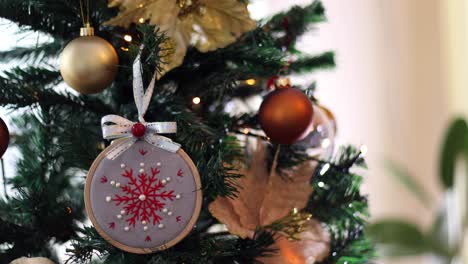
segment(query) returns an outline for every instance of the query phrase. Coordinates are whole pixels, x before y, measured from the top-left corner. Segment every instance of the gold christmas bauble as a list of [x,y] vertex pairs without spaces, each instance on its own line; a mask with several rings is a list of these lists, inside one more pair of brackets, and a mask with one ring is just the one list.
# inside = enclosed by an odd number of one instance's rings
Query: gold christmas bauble
[[81,36],[70,42],[64,49],[60,57],[60,71],[64,80],[70,87],[83,94],[91,94],[100,92],[110,85],[113,81],[117,73],[118,67],[118,57],[116,51],[110,43],[100,37],[94,36],[94,30],[90,27],[86,27],[81,29]]
[[22,257],[20,258],[15,260],[10,263],[11,264],[53,264],[55,263],[46,258],[40,257],[30,258]]

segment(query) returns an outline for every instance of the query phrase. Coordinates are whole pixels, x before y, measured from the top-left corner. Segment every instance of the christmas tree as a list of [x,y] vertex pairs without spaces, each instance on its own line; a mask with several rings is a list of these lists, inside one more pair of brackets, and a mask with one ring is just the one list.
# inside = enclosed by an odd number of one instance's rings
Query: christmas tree
[[[333,115],[314,98],[315,83],[300,88],[286,77],[293,74],[304,74],[335,66],[333,51],[315,55],[305,54],[296,48],[297,39],[314,26],[326,20],[324,7],[319,0],[302,7],[298,6],[256,23],[248,15],[246,0],[112,0],[106,1],[34,0],[26,1],[6,0],[0,2],[0,16],[17,24],[24,32],[39,32],[49,36],[51,40],[31,47],[17,47],[0,53],[1,61],[20,60],[28,64],[5,71],[0,78],[0,105],[9,109],[16,128],[10,144],[20,151],[14,175],[5,175],[9,191],[0,199],[0,264],[9,263],[21,257],[46,257],[58,263],[57,245],[67,245],[68,263],[368,263],[374,256],[372,243],[366,237],[364,227],[369,216],[367,199],[360,191],[365,164],[362,149],[346,146],[333,151],[336,124]],[[5,126],[1,126],[0,152],[8,139]],[[56,88],[63,80],[71,89],[63,92]],[[265,97],[260,110],[251,100]],[[47,263],[37,259],[30,259],[31,263]],[[60,57],[60,67],[54,61]]]

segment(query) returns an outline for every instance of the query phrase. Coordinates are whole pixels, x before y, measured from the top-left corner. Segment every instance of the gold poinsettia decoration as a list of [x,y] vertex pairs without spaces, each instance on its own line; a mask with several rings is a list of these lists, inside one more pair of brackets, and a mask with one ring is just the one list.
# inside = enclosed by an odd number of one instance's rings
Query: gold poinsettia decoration
[[106,24],[117,26],[127,27],[132,23],[140,23],[148,20],[150,24],[158,26],[169,38],[174,47],[174,52],[170,53],[171,58],[166,58],[161,76],[166,72],[182,64],[188,46],[192,45],[202,52],[206,52],[222,48],[232,43],[242,34],[255,28],[256,22],[250,18],[246,4],[238,0],[127,0],[109,0],[109,7],[118,7],[120,11],[116,17],[106,22]]

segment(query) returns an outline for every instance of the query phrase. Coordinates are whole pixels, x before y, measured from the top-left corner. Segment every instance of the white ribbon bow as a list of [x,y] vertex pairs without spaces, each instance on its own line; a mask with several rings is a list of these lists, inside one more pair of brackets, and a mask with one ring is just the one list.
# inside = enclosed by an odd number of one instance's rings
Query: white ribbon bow
[[[153,77],[146,91],[144,91],[142,74],[141,69],[141,64],[140,53],[135,60],[133,67],[133,90],[135,103],[137,107],[139,123],[145,126],[145,134],[140,138],[152,145],[174,153],[178,151],[180,147],[180,144],[174,142],[170,139],[158,134],[172,133],[176,133],[177,129],[176,122],[152,122],[148,123],[144,120],[144,116],[148,108],[149,103],[151,99],[155,84],[156,78],[156,73]],[[132,146],[139,138],[134,136],[132,132],[132,127],[138,122],[133,122],[123,117],[116,115],[107,115],[102,118],[101,123],[103,135],[104,139],[113,139],[124,138],[126,139],[116,142],[117,146],[107,153],[106,158],[113,160]]]

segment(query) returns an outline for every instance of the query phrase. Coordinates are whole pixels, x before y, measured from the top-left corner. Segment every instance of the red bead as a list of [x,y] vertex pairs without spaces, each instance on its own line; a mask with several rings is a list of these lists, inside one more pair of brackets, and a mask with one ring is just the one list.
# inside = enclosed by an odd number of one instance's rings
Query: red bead
[[146,129],[144,125],[140,123],[135,123],[132,127],[132,132],[133,136],[137,137],[141,137],[144,136],[145,132]]

